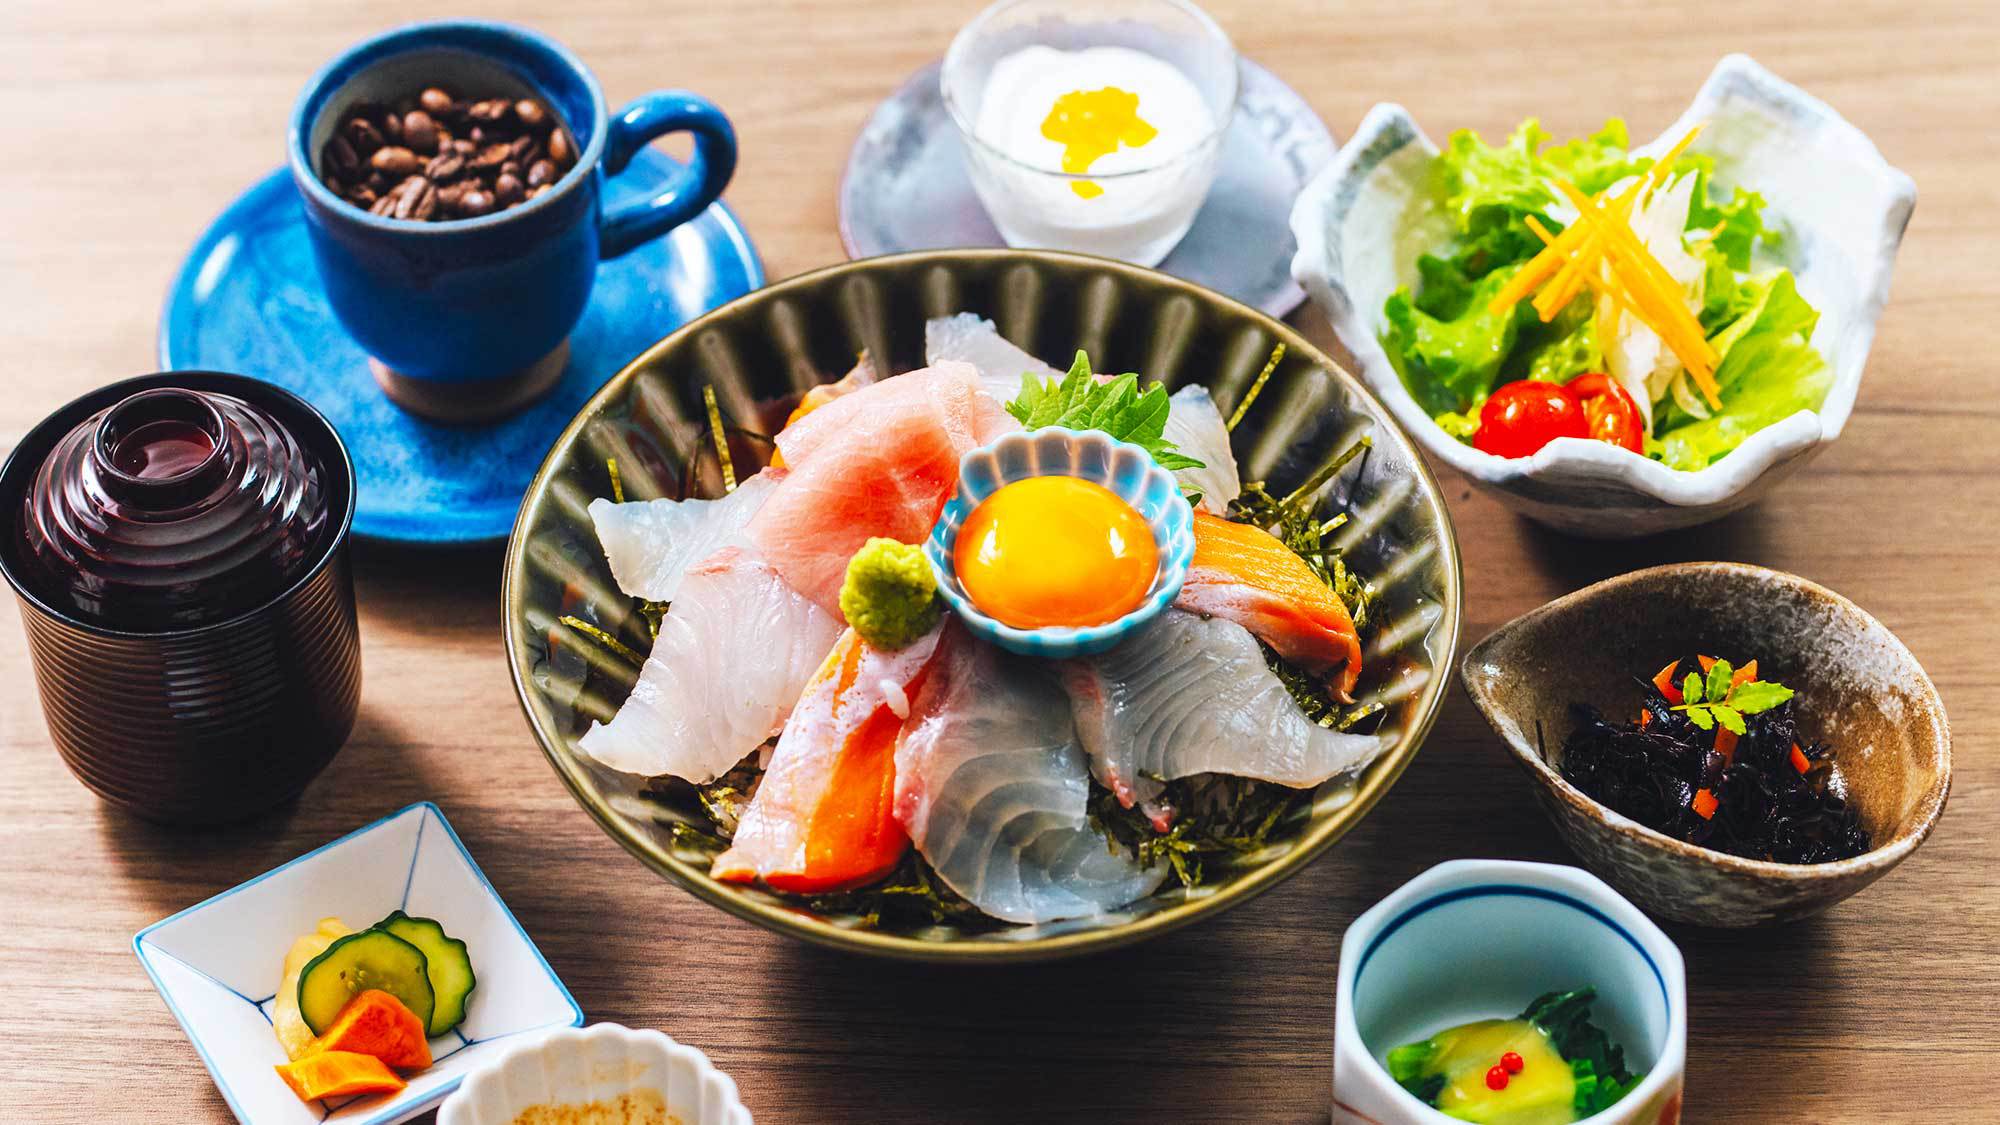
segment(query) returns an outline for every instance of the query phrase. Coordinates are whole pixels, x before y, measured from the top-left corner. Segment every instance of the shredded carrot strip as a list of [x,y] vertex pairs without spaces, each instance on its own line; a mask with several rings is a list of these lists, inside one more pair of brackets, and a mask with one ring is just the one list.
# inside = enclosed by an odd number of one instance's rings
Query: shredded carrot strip
[[1727,761],[1733,761],[1733,757],[1739,738],[1736,734],[1725,727],[1717,726],[1713,749]]
[[1791,749],[1790,757],[1791,763],[1796,771],[1801,774],[1805,774],[1810,769],[1810,762],[1804,754],[1800,746],[1795,742]]
[[1691,804],[1692,811],[1705,820],[1712,819],[1719,806],[1719,801],[1713,792],[1705,787],[1697,790],[1692,799]]

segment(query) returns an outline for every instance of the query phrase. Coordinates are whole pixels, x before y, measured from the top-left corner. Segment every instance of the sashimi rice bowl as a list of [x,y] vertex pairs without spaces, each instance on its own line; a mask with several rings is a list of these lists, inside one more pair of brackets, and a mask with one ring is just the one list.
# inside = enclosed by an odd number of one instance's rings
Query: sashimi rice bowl
[[[967,944],[1037,956],[1112,931],[1146,933],[1259,888],[1258,868],[1293,868],[1334,838],[1399,771],[1428,721],[1455,631],[1456,569],[1448,534],[1400,543],[1418,476],[1400,438],[1366,416],[1348,417],[1339,441],[1321,433],[1310,465],[1289,464],[1283,444],[1246,466],[1237,449],[1302,403],[1285,333],[1263,337],[1262,363],[1234,348],[1228,389],[1108,368],[1099,332],[1045,357],[1018,347],[977,311],[905,321],[911,347],[864,331],[847,371],[793,395],[760,395],[744,384],[743,359],[712,333],[680,399],[635,375],[623,424],[586,410],[553,500],[568,516],[563,547],[521,542],[539,504],[532,493],[509,561],[510,606],[521,568],[563,578],[559,602],[509,615],[524,698],[561,723],[559,770],[620,840],[712,901],[817,940],[927,956]],[[1398,486],[1368,485],[1371,462],[1399,459]],[[1248,472],[1274,459],[1286,480]],[[647,425],[680,408],[652,443]]]

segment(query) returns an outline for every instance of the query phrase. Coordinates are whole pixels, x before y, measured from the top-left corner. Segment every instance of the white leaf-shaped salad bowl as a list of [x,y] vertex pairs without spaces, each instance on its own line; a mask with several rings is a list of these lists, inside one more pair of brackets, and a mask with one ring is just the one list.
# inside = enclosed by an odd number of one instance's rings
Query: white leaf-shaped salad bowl
[[1913,180],[1886,162],[1870,139],[1829,107],[1740,54],[1723,58],[1681,119],[1637,153],[1658,155],[1698,123],[1706,126],[1693,147],[1715,158],[1717,185],[1754,189],[1767,201],[1766,221],[1782,235],[1768,262],[1792,270],[1802,296],[1822,313],[1811,342],[1829,361],[1833,380],[1821,409],[1797,413],[1754,434],[1729,454],[1700,471],[1681,471],[1604,442],[1562,437],[1527,458],[1509,459],[1483,453],[1445,433],[1411,395],[1382,347],[1384,303],[1399,286],[1416,284],[1418,252],[1450,242],[1450,227],[1431,173],[1439,150],[1400,105],[1378,104],[1333,161],[1302,191],[1290,219],[1299,247],[1292,270],[1360,365],[1362,377],[1422,447],[1522,514],[1566,532],[1600,538],[1636,537],[1708,522],[1748,505],[1839,436],[1853,406],[1878,318],[1886,302],[1894,258],[1916,200]]

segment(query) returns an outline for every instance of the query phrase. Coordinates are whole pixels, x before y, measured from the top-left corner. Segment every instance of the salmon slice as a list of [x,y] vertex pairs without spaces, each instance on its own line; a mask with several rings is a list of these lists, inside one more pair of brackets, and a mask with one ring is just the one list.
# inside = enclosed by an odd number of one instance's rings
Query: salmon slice
[[1267,643],[1286,659],[1328,677],[1328,686],[1343,702],[1349,702],[1362,668],[1362,650],[1350,613],[1336,595],[1302,559],[1273,534],[1254,526],[1220,518],[1198,509],[1194,513],[1195,548],[1187,579],[1175,603],[1181,609],[1237,623]]
[[923,541],[956,486],[959,460],[965,452],[1019,426],[993,398],[981,391],[974,369],[965,364],[943,364],[886,379],[834,399],[787,427],[775,440],[789,470],[748,526],[750,538],[788,584],[830,612],[838,614],[838,595],[848,560],[869,538],[881,536],[912,544]]
[[895,815],[895,748],[914,694],[921,688],[937,647],[939,630],[894,653],[874,650],[848,629],[806,687],[779,740],[769,768],[741,820],[730,849],[716,859],[711,874],[722,881],[761,881],[776,889],[800,893],[819,893],[865,885],[892,871],[910,844]]

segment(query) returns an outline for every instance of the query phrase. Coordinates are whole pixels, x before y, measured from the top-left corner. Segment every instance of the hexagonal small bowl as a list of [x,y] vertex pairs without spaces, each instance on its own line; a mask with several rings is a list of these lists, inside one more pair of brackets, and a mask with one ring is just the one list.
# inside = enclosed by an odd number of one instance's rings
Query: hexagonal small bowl
[[[1106,651],[1162,613],[1178,594],[1185,579],[1194,548],[1192,510],[1173,475],[1153,461],[1142,447],[1114,439],[1104,432],[1048,427],[1029,432],[1016,432],[967,452],[961,460],[958,487],[923,546],[944,600],[974,634],[1014,653],[1056,660]],[[1068,476],[1101,485],[1131,505],[1145,518],[1158,550],[1159,567],[1142,605],[1115,620],[1094,626],[1022,628],[1006,625],[983,612],[966,593],[953,564],[958,535],[965,521],[989,496],[1018,481],[1043,476]]]
[[[1887,874],[1926,839],[1942,815],[1950,784],[1950,734],[1941,699],[1916,658],[1883,624],[1837,593],[1791,574],[1743,564],[1714,562],[1667,565],[1623,575],[1570,594],[1504,625],[1473,648],[1461,663],[1461,683],[1535,785],[1535,794],[1563,839],[1588,868],[1656,916],[1694,925],[1732,929],[1790,921],[1822,912]],[[1611,715],[1637,712],[1644,674],[1687,651],[1756,660],[1764,677],[1794,687],[1801,733],[1831,747],[1836,777],[1876,846],[1858,857],[1828,863],[1792,864],[1748,859],[1687,843],[1640,824],[1583,794],[1560,776],[1562,746],[1572,728],[1571,703],[1588,703]]]

